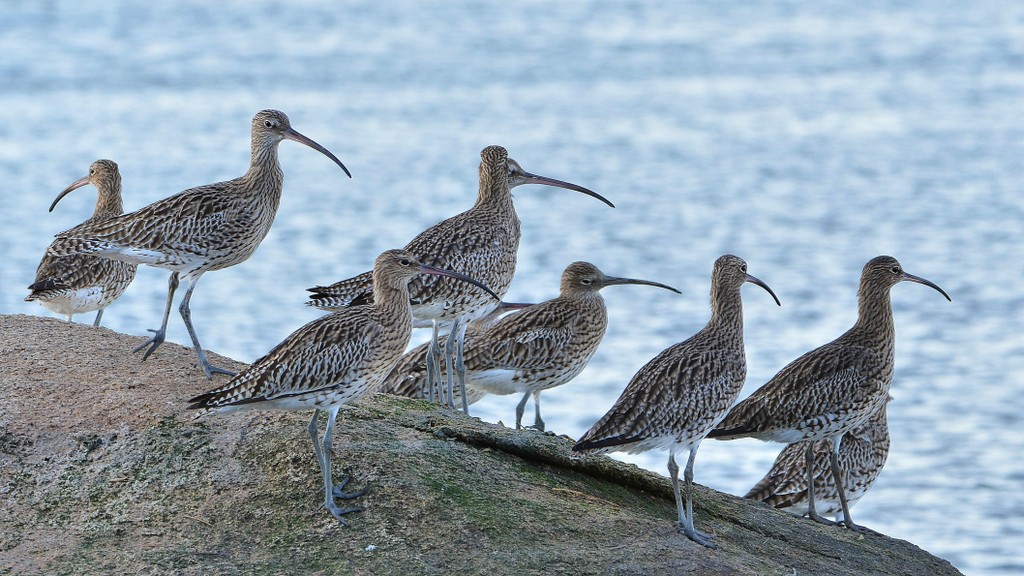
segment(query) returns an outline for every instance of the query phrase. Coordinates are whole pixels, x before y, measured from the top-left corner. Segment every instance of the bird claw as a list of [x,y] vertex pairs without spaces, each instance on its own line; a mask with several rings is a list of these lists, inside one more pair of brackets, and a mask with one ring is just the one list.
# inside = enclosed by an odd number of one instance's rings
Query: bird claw
[[364,491],[349,493],[344,492],[344,488],[348,483],[350,478],[346,477],[333,487],[331,491],[331,498],[328,499],[326,506],[333,516],[343,525],[348,527],[349,523],[341,515],[363,511],[364,507],[355,507],[341,508],[334,504],[333,500],[336,498],[345,500],[360,497],[366,492]]
[[690,530],[680,522],[676,522],[676,527],[678,532],[683,534],[696,543],[710,549],[718,549],[717,545],[712,541],[713,537],[711,535],[695,530],[697,529]]
[[207,377],[212,377],[212,374],[221,374],[234,377],[238,374],[236,372],[231,370],[217,367],[207,364],[203,372],[208,371]]
[[344,492],[344,488],[349,482],[350,478],[345,477],[343,480],[333,487],[332,492],[333,497],[344,500],[353,499],[363,496],[367,491],[363,490],[356,492]]
[[350,513],[361,512],[365,509],[358,507],[340,508],[335,506],[333,507],[329,507],[329,510],[334,517],[344,526],[348,527],[351,525],[341,516]]
[[841,522],[834,521],[816,514],[806,513],[807,517],[816,522],[829,526],[837,526],[841,524]]
[[155,335],[132,350],[134,354],[145,349],[142,359],[144,361],[165,341],[165,332],[161,330],[147,329],[148,331],[153,333]]
[[874,533],[876,532],[866,527],[850,522],[849,523],[844,520],[835,523],[836,525],[840,525],[858,534],[867,534]]

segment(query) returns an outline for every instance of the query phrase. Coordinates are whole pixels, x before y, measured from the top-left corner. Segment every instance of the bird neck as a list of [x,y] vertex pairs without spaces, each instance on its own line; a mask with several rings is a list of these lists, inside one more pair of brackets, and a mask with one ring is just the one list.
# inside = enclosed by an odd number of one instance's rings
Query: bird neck
[[607,323],[607,311],[604,299],[598,291],[594,290],[579,291],[567,291],[561,298],[568,300],[574,301],[574,307],[581,311],[587,310],[587,315],[595,321]]
[[278,142],[270,142],[254,140],[252,144],[250,166],[244,178],[251,181],[269,183],[280,192],[284,176],[278,160]]
[[123,214],[123,205],[121,193],[121,185],[120,178],[117,178],[116,182],[104,187],[99,190],[96,206],[94,212],[93,218],[107,218]]
[[506,211],[506,210],[514,212],[511,190],[506,185],[492,182],[481,181],[476,202],[474,208],[485,208]]
[[410,304],[410,295],[407,282],[398,286],[375,276],[373,286],[373,305],[386,317],[397,323],[408,323],[410,332],[412,324],[412,312]]
[[743,335],[743,315],[742,302],[739,289],[731,287],[713,287],[711,294],[711,305],[712,315],[708,325],[716,328],[716,332],[732,338],[738,338],[741,344]]
[[858,320],[854,327],[861,337],[878,345],[890,346],[895,336],[892,306],[889,286],[881,287],[869,285],[862,285],[858,295]]

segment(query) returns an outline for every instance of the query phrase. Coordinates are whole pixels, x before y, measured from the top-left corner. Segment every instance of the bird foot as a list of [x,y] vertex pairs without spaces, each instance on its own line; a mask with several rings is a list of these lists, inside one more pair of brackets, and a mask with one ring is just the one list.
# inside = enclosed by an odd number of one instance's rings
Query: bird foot
[[342,516],[346,514],[363,511],[364,507],[351,507],[343,508],[339,507],[334,503],[334,499],[350,500],[364,495],[366,491],[352,492],[345,492],[344,489],[351,478],[346,477],[334,486],[331,491],[331,495],[325,503],[325,506],[338,521],[347,528],[349,524]]
[[678,532],[683,534],[693,541],[709,549],[717,549],[717,545],[714,544],[712,536],[688,527],[682,523],[677,521],[675,524]]
[[221,374],[231,376],[236,376],[235,372],[230,370],[213,366],[209,361],[205,352],[197,345],[196,349],[197,357],[197,362],[207,378],[212,379],[214,374]]
[[212,374],[221,374],[229,376],[234,376],[238,374],[234,371],[227,369],[216,367],[208,363],[204,368],[204,372],[207,373],[207,377],[212,377]]
[[365,495],[366,491],[362,490],[357,492],[344,492],[344,489],[351,479],[347,477],[333,487],[332,492],[333,497],[336,498],[345,500],[354,499]]
[[845,521],[836,522],[835,524],[844,526],[846,528],[854,532],[859,534],[863,534],[876,533],[876,532],[866,527],[851,522]]
[[808,513],[807,516],[816,522],[829,526],[837,526],[841,524],[840,522],[834,521],[827,518],[821,516],[815,513]]
[[163,330],[147,329],[154,334],[150,339],[133,349],[133,354],[146,349],[141,360],[145,361],[148,358],[150,354],[156,350],[165,340],[165,331]]
[[361,507],[357,507],[341,508],[333,505],[328,507],[328,509],[335,518],[344,526],[349,527],[350,525],[342,516],[346,514],[358,512],[361,512],[365,509]]

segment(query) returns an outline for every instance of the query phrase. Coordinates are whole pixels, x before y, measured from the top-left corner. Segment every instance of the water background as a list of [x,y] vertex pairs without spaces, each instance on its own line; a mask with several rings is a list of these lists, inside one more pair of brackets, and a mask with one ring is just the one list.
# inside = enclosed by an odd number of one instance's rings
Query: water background
[[[422,229],[472,205],[480,148],[501,143],[526,170],[578,183],[612,198],[614,210],[580,194],[532,186],[515,191],[523,235],[511,301],[539,301],[556,296],[561,269],[574,260],[591,260],[607,273],[675,284],[683,296],[643,286],[605,289],[611,325],[590,367],[572,383],[542,396],[548,429],[577,438],[609,407],[636,370],[662,349],[692,334],[707,321],[711,263],[724,252],[739,254],[784,302],[780,309],[757,287],[744,288],[749,393],[794,357],[839,335],[855,320],[856,287],[862,264],[879,253],[895,255],[908,271],[941,284],[955,302],[915,283],[893,288],[898,340],[890,420],[893,452],[874,489],[854,509],[858,522],[943,556],[968,575],[1024,574],[1020,545],[1024,531],[1022,280],[1024,149],[1024,4],[999,1],[783,2],[760,0],[736,3],[608,1],[484,3],[258,1],[89,3],[62,1],[0,2],[0,252],[0,313],[49,314],[22,299],[51,235],[90,216],[95,198],[92,188],[75,191],[48,215],[49,202],[98,158],[113,158],[121,167],[128,211],[189,187],[239,176],[248,164],[250,118],[263,107],[284,109],[297,129],[335,152],[355,174],[351,181],[325,157],[290,141],[280,145],[286,186],[274,229],[248,263],[204,276],[192,302],[194,322],[206,348],[250,362],[318,313],[304,306],[305,288],[367,271],[378,252],[403,245]],[[702,445],[694,473],[699,484],[743,494],[767,469],[781,446],[746,440]],[[123,298],[107,310],[104,326],[134,335],[159,325],[168,273],[145,266]],[[489,421],[514,422],[515,397],[482,400],[473,413]],[[656,452],[631,460],[665,474],[665,453]],[[176,312],[167,338],[185,344],[189,339]]]

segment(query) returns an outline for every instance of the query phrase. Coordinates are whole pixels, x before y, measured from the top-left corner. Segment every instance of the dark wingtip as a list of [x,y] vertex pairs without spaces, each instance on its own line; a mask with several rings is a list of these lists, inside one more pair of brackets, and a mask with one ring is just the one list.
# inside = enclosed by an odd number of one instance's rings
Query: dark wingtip
[[572,448],[574,452],[619,446],[640,440],[640,438],[634,437],[616,436],[593,440],[588,440],[582,439],[575,444]]
[[58,279],[51,278],[47,278],[36,282],[28,286],[28,289],[35,291],[51,290],[65,287]]
[[731,439],[743,435],[749,431],[748,429],[737,427],[735,428],[725,429],[717,428],[710,431],[706,437],[708,438],[723,439]]
[[187,410],[195,410],[209,408],[209,401],[215,396],[211,393],[204,393],[187,400],[188,405]]

